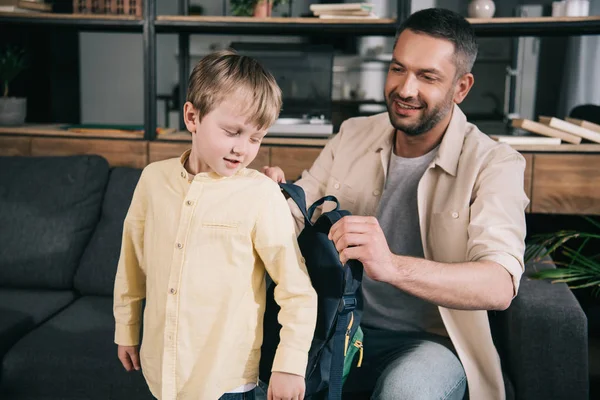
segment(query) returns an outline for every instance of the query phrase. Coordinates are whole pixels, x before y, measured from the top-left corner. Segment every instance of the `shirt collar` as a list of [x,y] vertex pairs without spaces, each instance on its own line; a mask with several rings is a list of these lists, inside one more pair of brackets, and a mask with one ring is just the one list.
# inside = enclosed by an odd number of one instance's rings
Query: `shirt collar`
[[[439,165],[444,171],[453,176],[457,174],[458,163],[462,149],[465,135],[466,123],[466,117],[459,107],[455,104],[452,111],[452,117],[443,137],[436,156],[433,161],[435,165]],[[385,154],[391,154],[395,137],[395,130],[389,121],[389,116],[385,126],[381,127],[384,132],[380,139],[373,144],[372,149],[377,152],[381,151]]]
[[[214,172],[206,172],[200,173],[196,175],[191,175],[185,168],[185,163],[189,158],[191,153],[191,149],[187,149],[180,157],[179,170],[179,174],[181,178],[185,179],[189,182],[192,182],[194,180],[218,180],[225,179],[229,178],[220,175]],[[240,174],[243,168],[237,171],[233,176]]]

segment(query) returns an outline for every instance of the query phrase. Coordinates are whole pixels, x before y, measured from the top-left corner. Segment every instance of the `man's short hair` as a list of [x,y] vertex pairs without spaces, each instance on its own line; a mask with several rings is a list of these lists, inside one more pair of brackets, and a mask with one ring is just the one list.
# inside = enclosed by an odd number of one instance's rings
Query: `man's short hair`
[[244,114],[248,116],[248,121],[260,129],[269,128],[278,117],[282,104],[282,97],[281,90],[272,74],[253,58],[239,54],[232,50],[221,50],[210,54],[202,58],[194,68],[189,79],[187,95],[187,101],[191,102],[200,115],[200,119],[209,113],[223,101],[230,98],[238,101],[240,106],[244,108]]
[[406,19],[398,28],[396,34],[396,42],[403,31],[408,29],[416,33],[422,33],[433,37],[447,40],[453,43],[455,48],[455,63],[457,71],[456,76],[458,77],[470,72],[477,56],[478,48],[474,31],[470,23],[461,15],[457,13],[446,9],[438,8],[430,8],[415,12]]

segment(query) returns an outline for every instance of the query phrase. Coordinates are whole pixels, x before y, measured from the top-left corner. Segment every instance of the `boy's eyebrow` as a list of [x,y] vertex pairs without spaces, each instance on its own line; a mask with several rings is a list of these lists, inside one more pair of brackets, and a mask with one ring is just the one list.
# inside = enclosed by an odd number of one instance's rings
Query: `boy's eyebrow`
[[[444,76],[444,74],[439,70],[435,68],[422,68],[417,71],[422,74],[426,73],[435,74],[435,75]],[[405,67],[402,63],[394,58],[393,57],[391,63],[403,67]]]

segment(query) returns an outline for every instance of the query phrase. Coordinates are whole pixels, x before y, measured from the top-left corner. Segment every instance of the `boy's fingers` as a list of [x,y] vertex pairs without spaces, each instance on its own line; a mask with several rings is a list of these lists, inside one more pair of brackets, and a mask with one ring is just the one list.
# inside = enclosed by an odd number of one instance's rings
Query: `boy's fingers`
[[134,366],[135,370],[139,370],[140,368],[139,354],[137,351],[133,351],[130,355],[133,363],[133,368]]
[[120,361],[121,361],[123,366],[127,371],[131,371],[132,367],[131,361],[130,360],[128,354],[124,354],[126,355],[119,356]]

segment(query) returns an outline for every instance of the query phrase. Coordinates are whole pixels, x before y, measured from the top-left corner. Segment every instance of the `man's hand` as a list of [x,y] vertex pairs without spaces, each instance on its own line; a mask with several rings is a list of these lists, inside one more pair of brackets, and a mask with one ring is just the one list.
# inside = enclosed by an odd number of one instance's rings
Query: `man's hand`
[[389,282],[392,278],[396,269],[393,262],[393,255],[389,248],[387,241],[377,219],[373,217],[353,216],[346,216],[341,219],[332,226],[329,233],[329,239],[333,241],[340,255],[340,261],[344,264],[351,259],[356,259],[362,263],[365,271],[371,279],[379,281]]
[[298,375],[280,372],[273,372],[269,382],[267,400],[300,400],[304,399],[305,389],[305,381],[303,377]]
[[139,351],[139,346],[124,346],[118,345],[118,357],[124,367],[128,372],[134,370],[140,370]]
[[284,183],[286,182],[285,177],[283,170],[279,167],[276,166],[272,167],[268,166],[264,166],[261,170],[261,172],[271,179],[277,183]]

